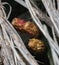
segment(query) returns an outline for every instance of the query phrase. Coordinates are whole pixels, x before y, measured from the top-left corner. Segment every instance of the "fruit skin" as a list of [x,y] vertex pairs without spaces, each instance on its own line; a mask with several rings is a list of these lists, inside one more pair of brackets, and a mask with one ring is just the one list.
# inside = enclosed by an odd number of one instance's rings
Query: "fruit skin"
[[37,26],[32,22],[23,20],[18,18],[14,18],[12,21],[12,25],[17,29],[21,31],[23,31],[28,32],[31,36],[36,37],[39,35],[39,30]]
[[34,39],[30,39],[28,43],[28,46],[32,51],[40,53],[45,51],[45,46],[44,42],[38,39],[32,38]]
[[14,18],[12,21],[12,25],[17,29],[22,30],[25,23],[25,21],[18,18]]

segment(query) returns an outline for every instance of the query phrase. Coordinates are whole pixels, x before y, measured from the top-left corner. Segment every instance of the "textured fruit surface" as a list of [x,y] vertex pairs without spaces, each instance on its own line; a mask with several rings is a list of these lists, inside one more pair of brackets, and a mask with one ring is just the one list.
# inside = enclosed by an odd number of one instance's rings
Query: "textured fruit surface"
[[39,52],[44,52],[45,48],[45,45],[43,41],[33,38],[34,39],[30,39],[28,44],[29,48],[30,48],[34,51]]
[[39,34],[39,30],[37,26],[32,22],[23,20],[18,18],[14,18],[12,22],[12,24],[15,28],[20,30],[21,32],[22,30],[27,32],[33,36],[33,37],[37,37]]

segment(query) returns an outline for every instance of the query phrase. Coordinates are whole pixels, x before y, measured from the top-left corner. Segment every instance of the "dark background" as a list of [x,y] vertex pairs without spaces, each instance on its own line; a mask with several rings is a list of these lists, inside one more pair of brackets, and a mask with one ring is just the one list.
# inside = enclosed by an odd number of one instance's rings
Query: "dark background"
[[[15,17],[19,16],[28,10],[26,9],[18,3],[13,0],[2,0],[2,2],[8,2],[12,7],[12,12],[9,19],[10,21]],[[9,9],[8,10],[8,6],[6,7],[7,9],[7,13]]]

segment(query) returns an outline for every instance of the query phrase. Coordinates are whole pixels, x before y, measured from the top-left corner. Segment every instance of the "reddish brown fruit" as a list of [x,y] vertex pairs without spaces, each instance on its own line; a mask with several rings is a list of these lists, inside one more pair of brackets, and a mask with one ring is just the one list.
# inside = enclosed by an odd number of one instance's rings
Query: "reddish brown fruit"
[[12,24],[13,26],[21,31],[22,31],[22,30],[27,32],[33,36],[33,37],[37,37],[39,33],[38,27],[32,22],[23,20],[18,18],[14,18],[12,22]]
[[22,30],[25,23],[25,21],[18,18],[14,18],[12,21],[12,25],[16,28],[20,30]]

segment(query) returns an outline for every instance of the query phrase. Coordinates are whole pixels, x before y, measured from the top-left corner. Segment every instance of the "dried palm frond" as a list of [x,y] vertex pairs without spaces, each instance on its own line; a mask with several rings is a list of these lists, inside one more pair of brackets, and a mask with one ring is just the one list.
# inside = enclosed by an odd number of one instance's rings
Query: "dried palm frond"
[[59,38],[59,14],[58,10],[55,9],[57,8],[54,8],[51,0],[42,0],[43,3],[50,17],[52,23],[55,29],[56,34]]

